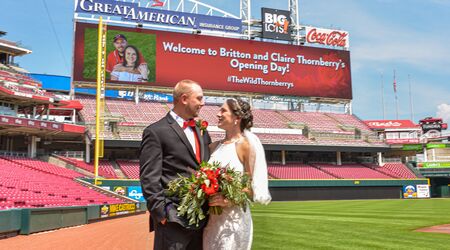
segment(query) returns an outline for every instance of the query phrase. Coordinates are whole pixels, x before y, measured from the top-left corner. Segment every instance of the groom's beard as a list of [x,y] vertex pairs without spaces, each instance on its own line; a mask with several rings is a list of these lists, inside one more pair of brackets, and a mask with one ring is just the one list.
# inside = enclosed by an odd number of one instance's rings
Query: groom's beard
[[188,115],[191,117],[189,118],[195,118],[199,116],[199,113],[202,107],[203,106],[197,107],[192,108],[188,106],[187,106],[185,110]]

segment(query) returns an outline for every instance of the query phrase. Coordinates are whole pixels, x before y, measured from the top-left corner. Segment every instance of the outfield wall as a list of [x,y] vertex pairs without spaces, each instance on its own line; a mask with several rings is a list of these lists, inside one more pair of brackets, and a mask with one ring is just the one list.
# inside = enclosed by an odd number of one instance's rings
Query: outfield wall
[[[348,179],[312,180],[289,180],[271,179],[269,182],[270,191],[274,201],[312,200],[326,200],[371,199],[397,199],[402,198],[404,186],[413,185],[428,184],[428,179],[375,179],[353,180]],[[125,189],[129,186],[136,186],[140,185],[139,180],[101,180],[99,185],[108,187],[123,186]],[[84,179],[85,181],[93,183],[93,179]]]
[[397,180],[395,180],[270,180],[269,185],[273,201],[289,201],[312,200],[340,200],[363,199],[401,199],[403,195],[403,186],[422,184],[428,184],[428,179]]

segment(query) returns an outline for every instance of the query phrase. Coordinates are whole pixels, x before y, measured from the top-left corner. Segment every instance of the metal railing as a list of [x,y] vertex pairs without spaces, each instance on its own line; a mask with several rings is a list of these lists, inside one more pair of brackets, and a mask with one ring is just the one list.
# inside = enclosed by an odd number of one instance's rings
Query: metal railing
[[54,151],[53,154],[60,156],[71,158],[75,158],[84,159],[84,156],[85,152],[83,151]]
[[25,152],[20,152],[8,151],[0,150],[0,156],[10,156],[23,157],[27,157],[28,154]]

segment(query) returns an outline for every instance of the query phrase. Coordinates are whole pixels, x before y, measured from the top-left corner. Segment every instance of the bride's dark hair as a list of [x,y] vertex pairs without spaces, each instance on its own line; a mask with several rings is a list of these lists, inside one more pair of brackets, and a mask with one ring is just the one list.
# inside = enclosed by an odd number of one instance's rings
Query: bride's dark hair
[[227,99],[226,102],[228,106],[234,115],[241,119],[240,129],[243,131],[246,129],[250,129],[253,125],[253,116],[250,105],[248,102],[241,99],[240,98],[236,99],[232,98],[234,99]]

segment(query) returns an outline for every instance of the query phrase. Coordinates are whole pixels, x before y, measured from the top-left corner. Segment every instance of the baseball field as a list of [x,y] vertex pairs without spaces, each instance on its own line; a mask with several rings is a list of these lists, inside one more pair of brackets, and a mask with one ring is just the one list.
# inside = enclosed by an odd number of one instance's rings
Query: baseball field
[[373,200],[302,202],[273,202],[268,207],[256,206],[252,209],[254,224],[254,238],[253,249],[450,249],[450,234],[417,232],[416,229],[443,224],[450,224],[450,199],[429,199],[427,200]]
[[[267,206],[254,206],[252,210],[254,229],[253,249],[409,249],[450,249],[450,234],[417,232],[416,229],[445,224],[450,224],[450,199],[428,199],[426,200],[379,200],[288,202],[273,202]],[[148,233],[148,213],[135,216],[113,219],[82,226],[0,240],[0,249],[108,249],[152,249],[153,243],[153,234]]]

